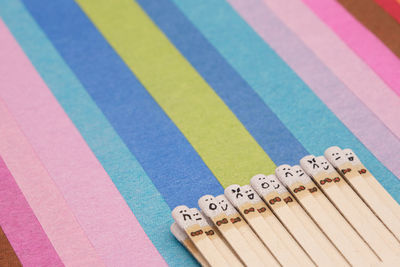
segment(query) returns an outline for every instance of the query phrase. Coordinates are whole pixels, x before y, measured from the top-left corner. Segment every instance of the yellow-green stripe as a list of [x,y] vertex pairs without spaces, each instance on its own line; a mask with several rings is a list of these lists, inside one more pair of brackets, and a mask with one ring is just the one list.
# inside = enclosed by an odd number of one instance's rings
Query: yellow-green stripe
[[276,166],[235,116],[196,71],[170,42],[145,13],[136,2],[129,0],[77,0],[80,6],[149,92],[182,132],[220,182],[225,187],[233,183],[244,184],[248,183],[251,176],[257,173],[272,173]]

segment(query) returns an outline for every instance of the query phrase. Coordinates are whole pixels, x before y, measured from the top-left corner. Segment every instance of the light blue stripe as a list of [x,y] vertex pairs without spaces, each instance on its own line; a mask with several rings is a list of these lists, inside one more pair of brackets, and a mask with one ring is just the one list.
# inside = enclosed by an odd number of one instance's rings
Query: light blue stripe
[[168,264],[175,266],[190,266],[196,264],[183,247],[177,242],[169,231],[172,221],[169,208],[157,190],[136,159],[129,151],[96,105],[40,29],[20,1],[0,0],[0,15],[7,25],[35,67],[75,125],[102,165],[107,172],[137,218],[144,230],[160,253],[166,260]]
[[195,0],[172,0],[219,52],[235,69],[259,95],[263,100],[307,150],[316,155],[321,155],[327,147],[334,145],[351,148],[356,152],[367,167],[379,180],[397,201],[400,201],[400,181],[372,155],[370,151],[361,143],[290,68],[243,20],[232,8],[227,2],[208,0],[199,1]]
[[287,164],[294,164],[300,158],[308,154],[305,149],[254,91],[226,61],[218,52],[173,3],[169,1],[147,0],[137,0],[138,2],[158,26],[166,34],[169,39],[186,58],[226,104],[273,161],[276,165]]

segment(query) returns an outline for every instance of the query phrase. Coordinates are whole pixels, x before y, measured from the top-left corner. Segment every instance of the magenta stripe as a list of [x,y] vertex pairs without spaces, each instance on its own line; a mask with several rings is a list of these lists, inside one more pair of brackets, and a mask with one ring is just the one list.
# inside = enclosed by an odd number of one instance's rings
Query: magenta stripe
[[54,182],[42,165],[26,139],[21,132],[13,118],[4,105],[0,100],[0,153],[7,165],[21,191],[26,198],[43,229],[63,262],[67,266],[105,266],[99,257],[75,218]]
[[267,5],[318,57],[377,117],[399,138],[400,132],[400,99],[380,78],[365,62],[361,59],[326,25],[300,0],[287,0],[283,5],[281,1],[269,0],[263,0]]
[[134,263],[138,266],[164,266],[165,262],[146,235],[133,214],[111,180],[65,113],[49,90],[3,23],[0,23],[0,42],[2,46],[0,53],[0,59],[4,64],[0,64],[1,89],[0,94],[8,109],[31,144],[41,161],[60,190],[69,206],[87,235],[90,241],[108,266],[130,266]]
[[239,13],[253,28],[280,56],[310,87],[313,91],[335,114],[370,151],[390,170],[400,178],[400,168],[396,155],[400,149],[400,140],[389,130],[385,126],[330,70],[315,56],[313,52],[304,45],[275,15],[265,4],[262,0],[228,0]]
[[[322,20],[359,56],[398,94],[400,97],[400,60],[393,54],[391,50],[386,47],[375,35],[366,28],[345,9],[338,2],[330,0],[303,0],[319,17]],[[396,3],[399,7],[400,10],[400,5]]]
[[19,259],[23,266],[30,266],[34,267],[41,266],[64,266],[59,257],[43,230],[41,226],[24,197],[2,158],[0,156],[0,224]]

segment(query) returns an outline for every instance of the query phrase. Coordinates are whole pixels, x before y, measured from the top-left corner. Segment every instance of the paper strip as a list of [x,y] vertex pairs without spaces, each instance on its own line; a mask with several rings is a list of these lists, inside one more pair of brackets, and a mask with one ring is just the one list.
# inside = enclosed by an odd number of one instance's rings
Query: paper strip
[[92,265],[101,266],[105,266],[103,262],[98,256],[64,199],[58,188],[37,157],[28,142],[11,115],[0,100],[0,155],[2,156],[20,189],[26,198],[35,215],[64,264],[68,266],[87,266]]
[[102,167],[96,159],[78,132],[41,79],[31,64],[3,24],[0,25],[0,32],[2,47],[0,54],[1,61],[8,63],[0,66],[1,85],[0,96],[32,145],[38,156],[59,188],[71,209],[96,250],[105,261],[106,265],[116,265],[120,266],[129,265],[134,262],[140,265],[152,264],[157,265],[164,265],[165,263],[146,235],[129,208]]
[[296,165],[299,159],[306,155],[307,151],[303,147],[271,110],[243,79],[226,61],[218,52],[182,13],[174,4],[169,1],[145,0],[139,0],[138,2],[170,40],[196,69],[237,117],[255,139],[258,143],[277,165],[291,162]]
[[[381,77],[394,92],[400,95],[400,66],[400,60],[372,33],[366,28],[336,1],[320,1],[306,0],[305,2],[322,21],[327,25],[361,58]],[[363,97],[365,90],[368,92],[372,90],[367,87],[358,93],[360,98],[366,103],[370,105],[372,110],[374,109],[375,98],[367,98],[372,93],[368,93]],[[382,94],[381,98],[376,100],[381,100],[389,103],[393,100],[384,101],[396,96],[387,90],[387,88],[381,87],[378,92]]]
[[400,140],[390,131],[384,125],[346,86],[316,57],[314,53],[299,40],[275,15],[264,3],[262,0],[251,0],[247,1],[237,0],[228,0],[239,13],[254,29],[287,63],[309,86],[314,92],[335,114],[352,132],[384,165],[396,175],[400,178],[400,167],[395,156],[400,150]]
[[[342,80],[347,87],[372,111],[376,114],[395,135],[400,138],[400,106],[400,99],[362,60],[333,33],[331,29],[326,25],[300,0],[289,0],[287,5],[283,5],[277,4],[276,1],[264,0],[267,4],[280,19],[303,41],[338,78]],[[313,0],[303,0],[311,4]],[[319,1],[325,3],[326,1]]]
[[[170,215],[171,210],[140,165],[88,94],[69,68],[58,54],[45,35],[38,27],[27,11],[19,1],[14,1],[14,5],[1,6],[0,10],[5,12],[1,15],[25,52],[50,88],[57,99],[76,126],[126,201],[154,245],[170,266],[185,266],[194,265],[195,261],[168,231],[161,231],[167,229],[173,221]],[[84,43],[78,46],[72,45],[73,49],[84,48],[81,55],[77,58],[74,53],[68,54],[74,59],[79,59],[76,63],[80,66],[97,66],[99,70],[80,68],[74,68],[75,72],[97,83],[93,85],[94,91],[102,85],[108,89],[110,84],[99,78],[110,77],[111,82],[125,81],[129,86],[134,85],[127,82],[132,78],[126,78],[132,74],[125,66],[121,66],[115,61],[116,55],[112,53],[105,53],[112,50],[101,37],[99,33],[95,35],[91,32],[97,31],[75,3],[70,1],[29,1],[27,5],[33,15],[44,14],[46,19],[57,19],[45,24],[50,27],[57,24],[56,31],[66,38],[68,34],[63,32],[64,26],[69,35],[75,25],[79,28],[78,34],[86,29],[85,25],[89,25],[84,40],[90,42],[91,46],[85,46]],[[70,24],[69,16],[65,17],[61,25],[59,19],[61,10],[69,10],[68,14],[80,25]],[[106,57],[97,57],[97,50],[89,49],[95,43],[103,52]],[[63,73],[62,77],[55,72],[48,69],[56,69]],[[137,128],[135,123],[129,122],[126,126]],[[158,164],[150,162],[154,165],[154,168],[164,170]],[[92,64],[84,64],[95,59],[101,60]],[[105,72],[113,73],[113,77],[100,74]],[[155,220],[154,216],[165,218],[164,220]],[[99,37],[89,40],[89,36],[95,36]],[[91,52],[96,53],[95,58],[91,57]],[[66,42],[64,46],[69,47],[70,42]],[[104,66],[111,68],[101,71]],[[218,187],[211,183],[215,191]],[[89,86],[86,80],[82,78],[83,82]],[[103,59],[107,61],[100,65]],[[155,125],[160,121],[154,120]],[[142,98],[137,100],[146,102]],[[113,93],[115,90],[106,90]],[[177,154],[181,151],[175,149]],[[49,39],[52,34],[48,33]],[[181,257],[176,257],[177,253]],[[112,101],[104,101],[108,103]],[[188,191],[186,195],[190,195]]]
[[376,2],[389,14],[399,23],[400,23],[400,7],[399,3],[395,0],[375,0],[375,2]]
[[190,142],[223,186],[227,186],[233,183],[246,183],[253,173],[262,170],[267,173],[272,171],[275,165],[216,94],[204,81],[193,68],[158,29],[135,2],[129,0],[125,0],[112,3],[106,0],[93,2],[84,0],[78,2],[98,28],[135,74]]
[[7,266],[20,267],[22,266],[15,252],[6,236],[1,227],[0,228],[0,255],[2,255],[0,258],[0,265],[3,266]]
[[351,13],[358,20],[372,32],[395,54],[400,58],[400,25],[398,21],[397,21],[383,10],[374,0],[338,0],[339,3]]
[[[17,256],[23,266],[64,266],[54,248],[48,239],[40,224],[35,216],[26,200],[4,162],[0,157],[0,224],[9,241],[12,245]],[[2,29],[3,27],[0,20],[0,36],[3,35]]]
[[[138,159],[171,209],[183,203],[197,207],[197,199],[206,192],[223,193],[222,187],[195,151],[142,85],[138,81],[129,69],[108,44],[77,5],[70,1],[39,1],[26,1],[27,7],[40,24],[48,37],[55,46],[85,87],[90,96],[85,96],[92,106],[97,105],[107,118],[128,148]],[[64,94],[58,93],[61,104],[65,102],[71,116],[77,125],[86,124],[95,118],[89,117],[84,120],[75,115],[71,102],[76,97],[71,93],[67,102],[65,95],[69,89],[63,88]],[[95,132],[104,127],[100,127],[85,139],[90,144]],[[67,8],[69,10],[68,15],[64,15],[62,22],[59,18]],[[119,159],[115,158],[115,165],[120,165]],[[102,57],[98,56],[98,50],[102,51]],[[112,147],[109,143],[101,142],[105,145]],[[92,44],[96,44],[96,49],[91,48]],[[80,132],[89,127],[85,125]],[[121,185],[121,190],[127,190]],[[125,197],[131,198],[131,193]],[[137,191],[137,187],[130,190]],[[107,72],[111,75],[102,75]],[[147,194],[153,195],[154,191]],[[94,102],[89,99],[91,96]]]
[[266,104],[272,109],[293,134],[304,146],[307,150],[314,154],[322,154],[325,148],[332,144],[344,144],[339,146],[356,148],[357,152],[363,160],[370,165],[369,169],[380,175],[380,180],[393,196],[400,199],[400,195],[395,193],[400,189],[400,181],[377,160],[340,121],[275,53],[239,16],[228,3],[217,1],[173,0],[177,5],[207,38],[213,45],[263,99]]

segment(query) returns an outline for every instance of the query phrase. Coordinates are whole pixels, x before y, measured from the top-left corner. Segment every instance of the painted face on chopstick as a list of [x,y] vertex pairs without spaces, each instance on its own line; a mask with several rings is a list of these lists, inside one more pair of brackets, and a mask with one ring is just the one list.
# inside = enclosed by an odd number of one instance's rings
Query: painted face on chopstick
[[317,161],[316,157],[313,155],[310,155],[303,157],[300,161],[301,168],[309,175],[312,176],[316,176],[322,170],[320,165]]
[[181,205],[182,206],[178,206],[172,211],[172,215],[174,219],[181,228],[185,229],[195,224],[195,223],[192,219],[192,215],[189,208],[187,206]]
[[343,152],[345,156],[352,164],[357,165],[361,164],[361,162],[355,153],[350,149],[343,149]]
[[230,186],[225,189],[225,195],[230,202],[236,207],[239,207],[247,202],[248,202],[248,197],[245,196],[246,193],[244,191],[242,187],[236,184]]
[[335,146],[327,149],[324,154],[326,159],[335,167],[337,168],[347,162],[348,160],[347,158],[343,152],[339,147]]
[[208,217],[213,218],[221,214],[221,211],[218,205],[218,203],[214,196],[210,195],[204,195],[206,196],[202,196],[198,201],[198,204],[201,209]]

